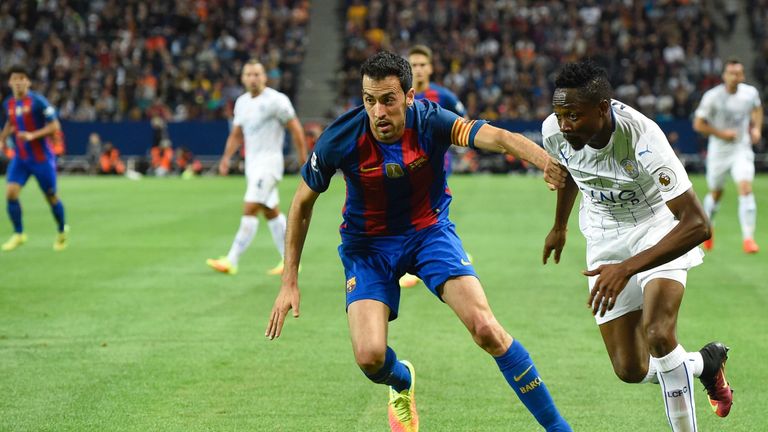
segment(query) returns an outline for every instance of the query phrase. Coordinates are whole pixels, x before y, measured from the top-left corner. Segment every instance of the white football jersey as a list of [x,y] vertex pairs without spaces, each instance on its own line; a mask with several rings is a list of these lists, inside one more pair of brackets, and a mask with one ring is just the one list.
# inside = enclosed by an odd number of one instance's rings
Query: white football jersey
[[708,139],[708,152],[713,153],[727,152],[743,149],[751,151],[752,147],[749,127],[752,111],[762,105],[757,88],[740,82],[734,94],[728,93],[723,83],[705,92],[699,105],[695,112],[695,116],[704,119],[712,126],[718,129],[735,129],[737,133],[736,140],[729,142],[711,135]]
[[567,168],[582,194],[580,209],[580,229],[587,239],[614,237],[655,217],[674,217],[665,204],[690,189],[692,185],[683,166],[659,126],[636,110],[614,99],[611,107],[615,128],[608,144],[600,150],[587,146],[576,152],[563,137],[554,114],[547,117],[542,126],[543,147]]
[[258,96],[253,97],[247,92],[239,97],[235,102],[233,124],[242,128],[244,134],[246,174],[262,171],[272,172],[278,179],[282,178],[284,168],[283,147],[285,136],[285,126],[287,122],[296,116],[294,109],[288,97],[282,93],[267,87]]

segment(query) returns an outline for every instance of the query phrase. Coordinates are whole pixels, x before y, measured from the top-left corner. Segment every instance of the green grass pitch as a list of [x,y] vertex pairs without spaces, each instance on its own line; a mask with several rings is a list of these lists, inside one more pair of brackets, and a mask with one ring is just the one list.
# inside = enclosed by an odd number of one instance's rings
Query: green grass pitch
[[[371,384],[354,365],[344,311],[344,276],[336,251],[344,186],[339,177],[317,203],[303,259],[301,318],[288,318],[282,338],[269,342],[262,336],[280,280],[264,273],[279,259],[263,221],[251,247],[242,258],[238,276],[218,275],[206,267],[204,260],[227,252],[238,224],[244,185],[243,177],[183,179],[62,178],[59,185],[71,228],[71,246],[63,253],[53,253],[54,223],[34,181],[21,194],[29,242],[17,251],[0,254],[0,431],[386,431],[386,388]],[[584,242],[573,217],[561,264],[541,266],[543,240],[551,225],[555,195],[546,190],[540,178],[491,176],[456,177],[449,180],[454,194],[451,217],[475,263],[495,314],[506,329],[527,346],[563,414],[577,431],[668,431],[659,386],[623,384],[614,376],[597,329],[585,305]],[[680,317],[678,337],[689,351],[717,338],[732,346],[728,375],[736,392],[731,416],[721,420],[710,411],[700,383],[695,390],[701,431],[754,431],[765,427],[768,326],[768,249],[752,257],[742,254],[734,188],[729,184],[717,219],[716,247],[701,266],[692,270]],[[537,426],[504,381],[491,358],[476,347],[452,312],[421,286],[402,293],[401,317],[390,325],[389,341],[401,357],[413,361],[418,374],[418,403],[423,431],[534,431]],[[759,211],[758,242],[768,248],[768,177],[762,176],[755,183]],[[298,179],[290,176],[281,185],[282,209],[287,209]],[[4,211],[0,221],[0,241],[11,233]],[[703,194],[703,178],[695,177],[696,190]]]

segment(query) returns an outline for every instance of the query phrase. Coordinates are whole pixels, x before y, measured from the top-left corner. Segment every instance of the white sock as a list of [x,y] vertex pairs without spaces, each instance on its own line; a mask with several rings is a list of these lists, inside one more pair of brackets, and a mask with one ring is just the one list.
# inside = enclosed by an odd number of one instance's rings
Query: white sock
[[227,257],[233,266],[237,266],[241,254],[248,248],[256,233],[257,232],[259,220],[256,216],[244,216],[241,217],[241,222],[239,228]]
[[[703,370],[704,365],[702,356],[700,352],[696,351],[692,352],[687,352],[687,362],[688,366],[691,370],[693,376],[697,378],[700,377]],[[649,366],[647,375],[640,383],[648,383],[659,384],[656,365],[651,355],[649,362]]]
[[754,194],[751,193],[747,195],[739,195],[739,207],[738,212],[742,231],[743,239],[753,238],[756,224],[756,204]]
[[697,426],[695,414],[695,405],[693,391],[693,377],[692,370],[687,363],[687,354],[682,346],[678,345],[673,351],[661,358],[651,358],[658,372],[658,377],[665,404],[666,412],[669,422],[674,432],[692,432],[697,430]]
[[703,202],[703,206],[706,214],[711,224],[713,224],[713,219],[719,208],[719,203],[715,202],[712,196],[709,192],[705,197]]
[[269,228],[271,232],[273,241],[281,257],[284,257],[285,242],[286,222],[286,217],[281,213],[276,217],[267,221]]

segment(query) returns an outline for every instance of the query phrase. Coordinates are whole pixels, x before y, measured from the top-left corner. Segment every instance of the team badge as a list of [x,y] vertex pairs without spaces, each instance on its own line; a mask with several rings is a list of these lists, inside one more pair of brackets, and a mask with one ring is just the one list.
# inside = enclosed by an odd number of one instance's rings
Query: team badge
[[639,172],[638,168],[636,164],[633,160],[625,159],[620,162],[620,165],[624,171],[630,178],[635,179],[639,176]]
[[667,192],[673,189],[677,185],[677,181],[675,173],[671,169],[666,167],[662,167],[657,170],[654,174],[654,179],[657,185],[662,192]]
[[346,291],[347,293],[351,293],[356,287],[356,277],[352,276],[354,277],[352,277],[346,281]]
[[317,156],[315,152],[313,152],[311,158],[311,167],[313,171],[319,172],[319,171],[317,163]]
[[387,177],[392,178],[399,178],[405,175],[404,174],[402,167],[397,163],[387,163],[385,166],[386,169],[386,173]]

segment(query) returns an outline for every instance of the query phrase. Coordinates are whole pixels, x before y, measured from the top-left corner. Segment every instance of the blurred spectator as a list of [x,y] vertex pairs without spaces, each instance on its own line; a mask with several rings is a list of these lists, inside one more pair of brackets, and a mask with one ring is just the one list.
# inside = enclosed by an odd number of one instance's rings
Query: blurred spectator
[[[222,90],[232,83],[237,84],[242,62],[255,57],[271,66],[272,84],[294,100],[300,64],[304,56],[310,2],[306,0],[288,0],[268,1],[242,0],[203,1],[187,0],[145,2],[105,0],[91,1],[47,0],[43,1],[0,1],[0,72],[13,64],[26,63],[36,72],[37,91],[47,96],[53,105],[60,107],[60,119],[85,121],[115,121],[151,118],[145,111],[159,98],[176,119],[226,119],[234,101],[232,94]],[[1,101],[8,94],[0,94]]]
[[87,161],[89,168],[89,173],[96,173],[99,165],[102,152],[102,144],[101,139],[99,133],[93,132],[89,135],[88,146],[87,144],[86,155]]
[[165,176],[172,172],[173,156],[173,151],[170,140],[166,139],[162,139],[159,144],[151,147],[150,152],[150,174],[160,177]]
[[201,174],[203,168],[202,164],[188,148],[184,147],[180,147],[176,152],[176,167],[181,175],[185,178]]
[[125,165],[121,159],[119,150],[110,142],[106,141],[103,151],[100,156],[99,167],[99,174],[106,175],[123,175],[125,172]]

